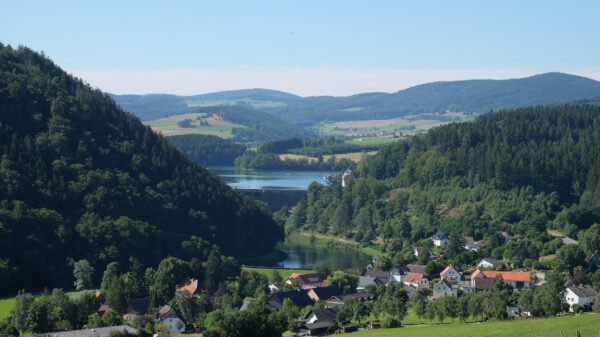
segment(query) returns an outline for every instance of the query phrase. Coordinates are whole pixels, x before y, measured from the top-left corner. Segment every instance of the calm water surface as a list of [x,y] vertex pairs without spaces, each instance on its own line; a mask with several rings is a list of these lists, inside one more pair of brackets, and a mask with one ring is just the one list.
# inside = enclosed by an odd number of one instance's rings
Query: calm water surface
[[326,176],[338,174],[340,172],[324,171],[298,171],[276,170],[244,170],[233,167],[208,167],[209,171],[218,176],[227,184],[236,189],[283,189],[306,190],[312,182],[317,182],[324,185],[327,184]]

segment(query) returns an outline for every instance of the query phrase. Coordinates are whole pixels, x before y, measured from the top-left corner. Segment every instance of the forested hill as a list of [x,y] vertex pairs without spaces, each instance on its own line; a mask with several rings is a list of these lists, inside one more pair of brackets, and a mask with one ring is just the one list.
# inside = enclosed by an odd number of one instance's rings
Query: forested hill
[[[440,229],[446,231],[457,245],[463,236],[471,236],[487,245],[475,255],[463,254],[460,258],[476,259],[485,256],[513,259],[520,267],[526,260],[535,261],[542,255],[554,254],[559,245],[546,233],[546,229],[556,229],[582,242],[582,247],[588,257],[600,246],[600,224],[600,206],[600,106],[593,104],[568,104],[526,108],[483,115],[472,122],[446,125],[431,130],[426,134],[386,146],[359,166],[356,176],[344,189],[339,182],[326,187],[311,185],[286,222],[288,229],[300,228],[350,237],[366,242],[379,237],[397,240],[390,256],[396,256],[394,263],[409,263],[415,260],[411,247],[431,245],[430,236]],[[496,234],[501,230],[509,232],[513,238],[508,245],[500,246]],[[457,264],[477,261],[453,260],[458,252],[448,253],[449,261]]]
[[505,80],[474,80],[435,82],[416,86],[393,93],[379,93],[363,94],[345,97],[309,97],[296,104],[291,104],[280,108],[277,115],[296,124],[310,125],[322,121],[381,119],[394,118],[411,115],[452,112],[483,113],[504,109],[573,101],[600,95],[600,82],[588,78],[562,73],[546,73],[524,78]]
[[339,121],[394,118],[415,115],[426,114],[426,118],[444,118],[445,112],[484,113],[505,109],[576,101],[600,95],[600,82],[584,77],[561,73],[546,73],[528,77],[504,80],[471,80],[436,82],[419,85],[392,93],[366,93],[343,97],[320,96],[316,97],[301,97],[278,91],[261,89],[239,90],[192,96],[154,95],[112,95],[125,110],[133,112],[143,120],[148,120],[181,113],[194,106],[237,105],[248,107],[272,113],[278,117],[294,124],[302,126],[311,126],[324,121]]
[[269,252],[283,234],[265,208],[239,195],[205,170],[197,166],[133,116],[124,112],[106,95],[67,74],[44,56],[25,48],[14,49],[0,44],[0,281],[0,294],[22,289],[37,290],[47,287],[72,285],[72,268],[68,266],[70,260],[88,259],[99,274],[110,261],[120,261],[126,266],[131,255],[147,265],[153,265],[169,254],[185,258],[201,257],[211,243],[220,245],[224,253],[232,255],[251,255]]
[[533,107],[484,115],[477,118],[474,122],[453,124],[432,129],[422,137],[417,137],[407,142],[399,142],[381,149],[378,154],[368,159],[362,167],[362,174],[380,179],[394,178],[405,184],[416,182],[424,184],[435,184],[458,177],[490,183],[501,189],[508,189],[516,187],[531,186],[538,191],[549,193],[556,192],[561,200],[569,202],[577,201],[584,191],[593,191],[600,187],[600,107],[589,104],[569,104],[546,107]]

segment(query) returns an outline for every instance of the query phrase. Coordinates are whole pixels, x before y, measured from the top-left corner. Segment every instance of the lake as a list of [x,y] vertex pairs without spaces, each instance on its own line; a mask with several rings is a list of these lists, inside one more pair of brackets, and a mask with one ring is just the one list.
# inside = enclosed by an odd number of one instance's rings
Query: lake
[[218,176],[227,184],[236,189],[270,189],[293,190],[306,190],[312,182],[317,182],[324,185],[328,183],[326,177],[332,175],[339,174],[339,172],[327,171],[303,171],[281,170],[250,170],[238,169],[234,167],[209,167],[208,170],[212,173]]
[[355,246],[347,244],[331,244],[328,240],[320,239],[313,241],[302,239],[298,239],[298,236],[293,235],[284,242],[280,242],[277,246],[275,252],[266,256],[246,258],[241,258],[240,263],[253,266],[260,266],[279,267],[295,269],[310,269],[316,264],[320,264],[332,269],[364,268],[371,262],[371,257],[363,253]]

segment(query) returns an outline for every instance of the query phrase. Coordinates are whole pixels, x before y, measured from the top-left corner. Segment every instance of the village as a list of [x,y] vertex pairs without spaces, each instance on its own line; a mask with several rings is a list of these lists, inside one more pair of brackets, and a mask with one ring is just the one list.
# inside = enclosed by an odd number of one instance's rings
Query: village
[[[289,319],[289,330],[296,335],[325,335],[333,333],[347,333],[359,330],[403,326],[402,318],[410,311],[419,318],[419,324],[429,324],[435,320],[453,319],[486,321],[491,320],[522,319],[566,313],[583,313],[591,311],[598,295],[597,289],[577,277],[565,278],[551,270],[543,272],[523,268],[511,269],[511,261],[483,258],[469,269],[459,269],[450,263],[440,273],[430,274],[426,265],[408,264],[381,270],[376,268],[378,257],[374,256],[370,264],[364,267],[362,275],[352,271],[328,271],[305,273],[291,273],[285,280],[276,278],[267,284],[266,279],[255,273],[242,270],[242,274],[251,275],[260,279],[254,296],[240,298],[238,311],[242,313],[258,302],[269,307],[272,312],[285,311]],[[125,308],[121,317],[114,317],[116,311],[106,302],[107,291],[95,291],[94,296],[100,304],[94,315],[100,322],[97,328],[49,333],[38,333],[35,337],[106,337],[116,329],[134,333],[149,326],[160,336],[203,332],[197,316],[192,315],[187,305],[206,301],[206,294],[199,279],[187,277],[179,282],[174,290],[175,298],[155,308],[148,297],[127,299]],[[439,232],[431,237],[433,246],[442,247],[448,244],[448,234]],[[600,268],[600,253],[596,252],[588,262],[588,268]],[[477,244],[465,237],[465,250],[477,249]],[[414,255],[423,254],[423,248],[414,247]],[[505,232],[500,234],[510,241],[510,236]]]

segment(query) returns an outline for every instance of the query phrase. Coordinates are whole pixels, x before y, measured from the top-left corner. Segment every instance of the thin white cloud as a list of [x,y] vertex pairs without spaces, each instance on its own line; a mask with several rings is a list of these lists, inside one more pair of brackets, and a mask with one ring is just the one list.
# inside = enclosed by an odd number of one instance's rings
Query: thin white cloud
[[[74,74],[94,86],[111,93],[124,94],[166,93],[188,95],[235,89],[260,88],[276,89],[304,96],[331,95],[340,96],[366,92],[394,92],[412,86],[428,82],[471,79],[503,79],[529,76],[547,71],[536,69],[396,69],[370,68],[301,68],[233,67],[225,69],[212,68],[198,69],[112,69],[105,70],[85,69],[72,70]],[[563,71],[600,80],[600,69],[593,70]]]

